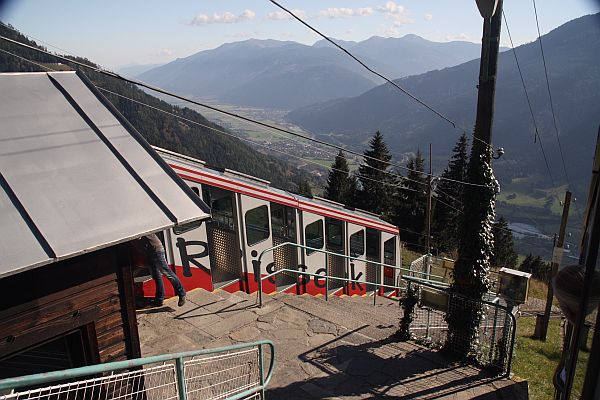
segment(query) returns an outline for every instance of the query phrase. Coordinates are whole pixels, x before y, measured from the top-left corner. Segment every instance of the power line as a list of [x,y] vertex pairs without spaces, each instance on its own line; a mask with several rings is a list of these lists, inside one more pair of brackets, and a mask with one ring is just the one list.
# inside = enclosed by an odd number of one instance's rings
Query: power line
[[512,38],[506,16],[503,9],[503,15],[505,24],[507,28],[507,31],[516,63],[517,67],[525,94],[534,126],[535,130],[535,134],[534,138],[537,137],[538,141],[551,182],[553,188],[556,187],[555,183],[543,145],[542,140],[540,135],[529,97],[526,87],[524,79],[520,66]]
[[[182,120],[231,137],[235,139],[248,142],[253,145],[257,145],[276,152],[307,162],[314,164],[325,169],[351,174],[357,177],[384,184],[397,187],[402,190],[406,190],[416,192],[421,192],[411,188],[404,187],[399,184],[395,184],[378,180],[360,175],[352,172],[348,172],[332,167],[328,167],[308,159],[276,149],[271,148],[263,144],[257,143],[245,138],[239,137],[231,133],[190,119],[137,100],[131,98],[101,87],[96,85],[94,86],[102,91],[125,99],[135,103]],[[50,67],[17,55],[1,48],[0,51],[37,66],[50,71],[57,71]],[[435,200],[464,215],[463,211],[447,203],[436,197],[434,197]],[[521,235],[528,236],[539,237],[539,235],[527,234],[509,229],[504,231],[514,232]],[[416,234],[423,235],[419,233],[403,227],[403,230]],[[460,201],[442,191],[447,196],[463,205]],[[73,61],[74,63],[94,69],[93,67]],[[406,243],[421,246],[417,244],[405,242]],[[7,39],[1,36],[0,36],[1,39]],[[68,62],[73,60],[66,59]],[[56,56],[60,58],[65,57]]]
[[[410,92],[382,74],[373,69],[348,50],[318,30],[296,15],[291,11],[274,0],[268,0],[272,3],[287,13],[293,18],[324,39],[343,52],[363,67],[368,71],[392,85],[415,101],[434,113],[441,118],[452,125],[454,129],[462,130],[465,134],[468,130],[459,125],[428,104],[411,93]],[[492,146],[491,144],[473,135],[471,136],[488,147]]]
[[415,101],[431,111],[444,120],[451,124],[455,129],[457,125],[447,117],[422,100],[418,98],[407,90],[380,73],[374,70],[346,49],[304,21],[292,12],[274,0],[269,1],[280,8],[311,30],[323,38],[342,51],[370,72],[392,85]]
[[557,141],[564,171],[567,182],[570,185],[569,177],[567,171],[558,129],[551,90],[550,87],[547,69],[544,51],[543,48],[540,29],[539,24],[537,11],[536,4],[535,0],[532,0],[533,4],[538,36],[539,43],[542,57],[545,76],[547,89],[549,97],[552,117]]
[[[0,35],[0,39],[35,51],[40,52],[94,71],[123,81],[128,83],[137,85],[153,91],[221,113],[265,128],[271,129],[285,133],[340,150],[361,157],[379,162],[405,170],[424,174],[426,177],[430,174],[387,161],[382,160],[359,153],[328,142],[306,136],[296,132],[263,122],[259,121],[228,111],[181,96],[141,81],[124,77],[114,72],[106,70],[59,55],[44,50]],[[485,185],[462,181],[453,180],[440,176],[431,175],[434,178],[451,181],[465,185],[477,187],[486,187]],[[392,172],[380,170],[386,173]]]
[[[120,97],[137,104],[174,117],[179,119],[205,128],[231,137],[235,139],[244,141],[254,145],[266,148],[268,150],[277,152],[315,165],[328,170],[340,172],[355,176],[358,178],[364,179],[379,183],[396,187],[402,190],[417,192],[420,192],[414,189],[405,187],[400,184],[395,184],[371,178],[349,171],[348,172],[332,167],[328,167],[314,161],[292,154],[285,152],[281,150],[275,149],[263,144],[255,142],[245,138],[239,137],[231,133],[190,119],[137,100],[131,98],[99,86],[95,85],[96,88],[112,95]],[[56,72],[56,70],[50,67],[38,63],[5,50],[0,49],[0,51],[47,70]]]
[[[254,142],[248,139],[237,136],[231,133],[190,119],[162,109],[134,99],[95,85],[100,90],[125,99],[140,105],[150,108],[154,110],[174,117],[192,124],[200,126],[205,128],[251,144],[259,146],[271,151],[273,151],[299,160],[313,164],[322,168],[328,170],[346,173],[347,172],[333,167],[328,167],[312,160],[308,159],[273,148],[261,143]],[[361,178],[379,183],[396,187],[403,190],[418,192],[418,190],[404,187],[401,185],[378,180],[349,171],[348,174]]]

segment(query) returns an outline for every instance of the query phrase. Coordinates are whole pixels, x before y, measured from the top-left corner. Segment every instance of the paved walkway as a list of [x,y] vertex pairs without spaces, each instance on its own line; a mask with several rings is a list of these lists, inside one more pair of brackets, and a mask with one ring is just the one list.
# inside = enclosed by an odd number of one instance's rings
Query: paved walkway
[[334,297],[327,301],[322,297],[285,295],[265,296],[265,305],[261,310],[257,307],[256,296],[238,292],[233,294],[222,291],[211,293],[204,290],[194,290],[188,294],[188,301],[184,307],[178,308],[174,299],[168,300],[162,308],[137,311],[143,356],[220,346],[260,339],[270,339],[275,343],[276,353],[275,372],[267,393],[267,399],[353,399],[376,398],[411,399],[527,399],[527,383],[497,378],[476,368],[451,362],[436,352],[410,343],[397,342],[391,338],[398,325],[399,312],[397,303],[386,299],[378,299],[378,304],[373,307],[372,298],[352,297]]

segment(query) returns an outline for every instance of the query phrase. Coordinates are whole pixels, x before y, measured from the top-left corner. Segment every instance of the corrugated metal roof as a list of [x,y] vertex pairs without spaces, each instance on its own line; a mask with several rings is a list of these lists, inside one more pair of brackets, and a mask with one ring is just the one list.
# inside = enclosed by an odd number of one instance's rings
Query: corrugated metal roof
[[176,175],[141,136],[84,77],[72,72],[32,73],[0,74],[0,185],[0,277],[121,242],[179,224],[209,217],[210,210]]

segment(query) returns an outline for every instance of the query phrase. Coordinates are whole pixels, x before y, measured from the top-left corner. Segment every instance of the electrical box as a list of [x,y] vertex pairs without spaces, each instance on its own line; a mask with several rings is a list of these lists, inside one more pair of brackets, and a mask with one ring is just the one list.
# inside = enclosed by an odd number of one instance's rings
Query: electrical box
[[423,287],[421,290],[421,295],[420,302],[421,306],[430,308],[436,310],[447,312],[448,308],[449,300],[449,296],[445,291],[435,290]]
[[531,277],[531,274],[517,270],[506,268],[501,268],[498,273],[499,279],[499,295],[508,302],[516,305],[525,303],[527,299],[529,281]]

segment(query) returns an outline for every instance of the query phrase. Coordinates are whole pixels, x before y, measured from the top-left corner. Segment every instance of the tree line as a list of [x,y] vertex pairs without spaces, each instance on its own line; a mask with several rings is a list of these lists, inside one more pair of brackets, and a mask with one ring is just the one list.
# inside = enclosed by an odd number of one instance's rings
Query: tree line
[[[428,176],[425,172],[425,160],[419,148],[405,163],[403,171],[393,168],[390,164],[392,157],[381,133],[377,131],[371,139],[359,167],[354,172],[350,169],[346,155],[343,151],[339,151],[331,167],[324,192],[325,198],[356,208],[379,214],[385,220],[399,227],[403,242],[418,251],[423,251],[426,241],[427,228],[426,224],[427,204]],[[461,220],[466,217],[462,203],[464,185],[460,183],[467,180],[468,151],[469,141],[464,133],[455,144],[447,166],[439,179],[435,178],[432,183],[431,237],[429,242],[435,253],[456,254],[459,244]],[[506,220],[501,216],[493,226],[494,242],[494,255],[491,261],[493,266],[515,268],[517,264],[517,255],[513,248],[513,237]]]

